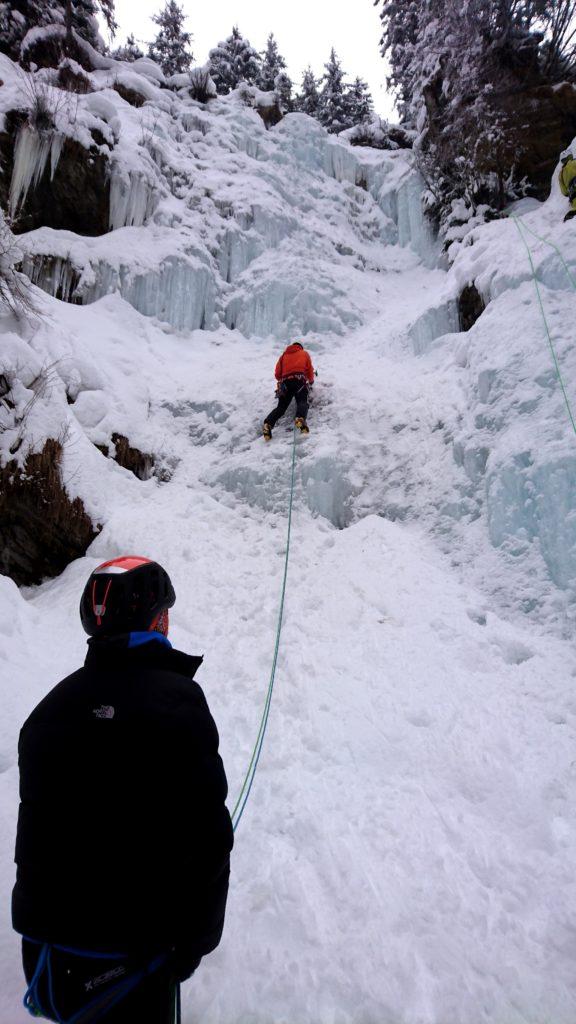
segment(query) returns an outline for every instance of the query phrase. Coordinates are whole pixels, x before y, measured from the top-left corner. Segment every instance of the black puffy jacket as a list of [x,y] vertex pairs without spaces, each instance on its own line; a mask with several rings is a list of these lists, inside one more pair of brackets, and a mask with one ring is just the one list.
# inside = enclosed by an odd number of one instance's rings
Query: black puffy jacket
[[202,691],[192,677],[203,659],[187,656],[155,640],[129,650],[125,637],[90,642],[85,666],[58,684],[39,704],[22,727],[19,746],[21,796],[16,847],[17,879],[13,894],[13,924],[16,931],[31,938],[94,951],[144,952],[176,948],[180,957],[196,959],[217,947],[223,930],[233,832],[226,805],[227,783],[218,748],[218,733]]

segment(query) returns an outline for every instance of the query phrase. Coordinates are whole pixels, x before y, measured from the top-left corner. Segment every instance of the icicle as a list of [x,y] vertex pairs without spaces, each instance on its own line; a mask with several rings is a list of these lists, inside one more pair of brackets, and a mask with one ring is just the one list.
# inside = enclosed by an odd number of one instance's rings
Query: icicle
[[26,256],[22,263],[22,272],[28,276],[31,282],[49,294],[66,302],[75,302],[79,301],[77,290],[80,278],[79,270],[73,265],[69,259],[44,255],[38,255],[34,257]]
[[64,143],[64,136],[56,132],[38,132],[24,125],[19,131],[16,144],[13,170],[10,189],[10,214],[13,218],[25,200],[31,185],[34,190],[43,176],[49,158],[50,160],[50,176],[52,180],[58,164]]
[[109,227],[113,230],[126,226],[140,226],[144,225],[156,208],[158,200],[157,192],[145,176],[137,172],[129,171],[126,178],[115,170],[112,175],[110,194],[110,208]]

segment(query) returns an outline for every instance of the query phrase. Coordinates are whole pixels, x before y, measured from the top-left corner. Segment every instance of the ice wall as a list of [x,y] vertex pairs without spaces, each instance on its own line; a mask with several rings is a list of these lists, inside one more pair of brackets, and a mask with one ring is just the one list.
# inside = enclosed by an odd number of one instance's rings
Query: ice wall
[[455,300],[449,300],[438,306],[433,306],[418,318],[409,330],[409,335],[411,339],[415,355],[421,355],[430,350],[434,341],[442,336],[457,332],[459,328],[457,304]]
[[[96,126],[110,153],[110,227],[115,242],[98,237],[87,247],[64,232],[59,236],[22,238],[34,282],[59,298],[89,303],[116,289],[139,311],[162,319],[179,330],[210,329],[223,322],[247,335],[282,337],[313,332],[342,334],[371,316],[370,288],[364,279],[366,271],[382,273],[398,260],[388,250],[398,245],[428,261],[432,254],[419,200],[419,182],[411,167],[411,154],[363,150],[329,134],[315,120],[299,114],[289,115],[269,132],[256,112],[233,95],[201,109],[182,94],[165,103],[151,100],[139,111],[124,103],[112,89],[104,89],[79,99],[77,133],[82,144],[92,146]],[[61,143],[54,141],[38,149],[37,140],[25,131],[19,139],[17,171],[13,180],[14,203],[35,183],[50,158],[54,167]],[[149,227],[149,234],[132,238],[123,232],[128,228]]]
[[564,456],[535,466],[530,453],[521,453],[512,457],[509,464],[490,474],[486,482],[488,519],[491,542],[498,547],[504,547],[515,557],[524,556],[529,545],[536,543],[555,583],[563,588],[570,589],[576,596],[576,456]]
[[22,272],[28,276],[33,283],[55,297],[65,302],[81,302],[81,295],[77,292],[80,276],[78,271],[67,258],[56,256],[33,256],[27,255],[22,262]]
[[117,269],[105,263],[95,266],[95,283],[83,290],[83,301],[89,303],[116,290],[137,310],[145,315],[155,317],[179,330],[212,329],[216,326],[216,293],[214,277],[210,269],[197,260],[175,257],[165,259],[156,270],[140,274],[129,266],[122,264]]
[[149,180],[146,175],[131,170],[123,174],[118,168],[114,168],[111,175],[110,192],[110,210],[109,221],[110,229],[113,230],[127,226],[141,226],[148,222],[157,207],[159,200],[158,190]]
[[[573,329],[575,295],[571,269],[573,233],[563,222],[564,209],[553,185],[551,199],[520,212],[520,224],[529,247],[538,286],[536,291],[530,259],[515,223],[503,220],[475,228],[458,254],[450,275],[456,288],[473,282],[488,303],[484,312],[462,340],[458,356],[466,386],[467,408],[464,424],[457,433],[455,451],[482,500],[490,542],[525,572],[523,601],[528,611],[550,581],[565,591],[566,608],[576,597],[576,462],[574,433],[565,399],[575,408],[576,352]],[[559,252],[565,254],[567,267],[563,265]],[[561,387],[558,368],[565,384]],[[482,453],[475,462],[474,452]]]

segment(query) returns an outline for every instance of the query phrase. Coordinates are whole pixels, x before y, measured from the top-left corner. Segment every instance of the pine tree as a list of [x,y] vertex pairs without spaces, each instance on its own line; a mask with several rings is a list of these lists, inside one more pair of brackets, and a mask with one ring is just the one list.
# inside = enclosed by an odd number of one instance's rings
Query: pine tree
[[192,35],[182,29],[187,16],[184,13],[183,8],[178,5],[175,0],[166,0],[164,9],[152,17],[155,24],[159,26],[160,31],[153,42],[149,46],[148,55],[160,65],[165,75],[170,76],[188,71],[194,55],[189,48],[192,40]]
[[52,5],[46,0],[9,0],[0,3],[0,52],[6,54],[14,61],[18,61],[20,54],[20,46],[24,37],[29,29],[40,26],[45,26],[56,21],[63,23],[64,13],[62,5]]
[[127,38],[125,43],[112,52],[111,56],[117,60],[130,63],[143,57],[145,55],[138,45],[133,34],[130,34]]
[[358,124],[364,123],[370,120],[374,112],[374,107],[372,97],[367,83],[358,76],[349,88],[347,95],[348,107],[348,116],[352,126]]
[[283,113],[291,112],[294,108],[292,93],[292,81],[286,72],[282,71],[276,77],[274,84],[274,90],[278,98],[279,106]]
[[516,194],[515,169],[524,144],[522,125],[514,115],[500,107],[498,97],[539,81],[538,52],[542,37],[534,31],[545,8],[553,6],[557,0],[384,0],[381,16],[383,21],[382,51],[388,55],[392,68],[389,82],[397,91],[397,102],[401,116],[417,129],[415,148],[418,165],[428,185],[428,206],[449,239],[452,228],[480,211],[499,210]]
[[332,133],[337,133],[350,126],[349,106],[347,98],[347,91],[344,81],[344,73],[333,47],[329,59],[325,67],[325,73],[322,80],[323,86],[320,94],[319,121]]
[[243,37],[237,26],[234,26],[231,35],[210,51],[209,56],[210,73],[216,85],[219,94],[224,95],[236,88],[242,80],[252,85],[259,81],[261,64],[259,54],[252,47],[248,40]]
[[318,118],[320,105],[320,95],[318,90],[319,82],[309,66],[304,72],[302,80],[301,91],[296,97],[295,104],[295,108],[299,111],[313,117]]
[[389,58],[391,70],[387,80],[388,87],[396,92],[396,102],[401,118],[405,119],[412,95],[414,73],[413,60],[416,43],[423,34],[426,0],[383,0],[380,16],[383,27],[383,34],[380,41],[382,56]]
[[117,26],[114,16],[114,0],[65,0],[64,7],[67,47],[71,47],[73,43],[73,34],[75,33],[87,41],[96,49],[102,49],[97,18],[97,12],[101,13],[111,34],[114,35]]
[[68,43],[72,38],[74,33],[87,41],[96,49],[103,49],[103,44],[100,35],[96,16],[100,11],[112,35],[117,27],[114,18],[114,0],[33,0],[0,0],[0,53],[4,53],[17,62],[21,55],[21,45],[26,35],[32,28],[54,26],[66,29]]
[[270,91],[274,89],[277,76],[286,69],[286,62],[278,50],[278,45],[272,33],[268,36],[266,49],[262,54],[262,63],[257,83],[260,89],[264,91]]

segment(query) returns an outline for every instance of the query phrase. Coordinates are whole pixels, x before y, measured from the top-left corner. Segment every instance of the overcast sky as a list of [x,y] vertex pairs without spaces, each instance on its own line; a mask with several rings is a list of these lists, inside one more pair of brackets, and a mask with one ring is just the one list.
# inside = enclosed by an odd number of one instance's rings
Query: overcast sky
[[[228,35],[235,23],[256,49],[263,50],[269,32],[274,33],[280,49],[288,64],[288,70],[295,83],[299,87],[303,70],[309,63],[319,77],[333,45],[349,78],[361,76],[368,82],[374,99],[376,112],[382,116],[394,118],[392,101],[385,87],[386,66],[379,53],[380,23],[378,11],[371,0],[352,0],[347,4],[326,0],[290,0],[283,4],[271,4],[256,0],[205,0],[202,4],[185,0],[181,5],[189,16],[186,27],[194,36],[193,48],[195,63],[204,63],[211,48]],[[163,6],[163,0],[116,0],[116,17],[120,27],[115,42],[120,44],[131,31],[138,39],[148,42],[157,30],[149,18]]]

